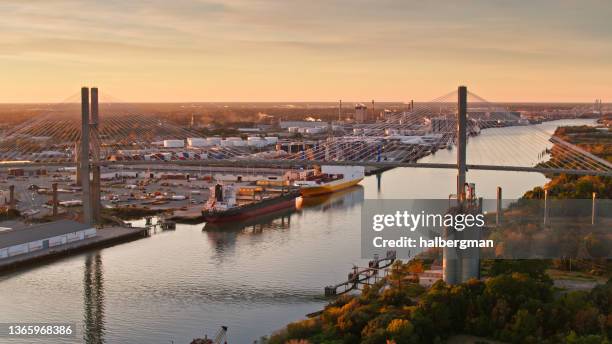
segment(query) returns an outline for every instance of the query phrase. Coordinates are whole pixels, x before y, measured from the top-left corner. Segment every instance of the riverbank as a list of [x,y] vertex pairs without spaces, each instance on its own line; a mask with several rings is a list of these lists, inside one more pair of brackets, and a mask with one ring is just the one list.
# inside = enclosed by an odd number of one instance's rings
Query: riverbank
[[[410,271],[410,263],[396,262],[385,279],[365,289],[358,295],[346,295],[332,301],[312,318],[292,323],[261,342],[264,343],[284,343],[291,340],[316,343],[339,340],[364,343],[375,343],[387,341],[407,343],[451,341],[459,336],[466,341],[468,336],[479,340],[484,337],[507,342],[604,342],[608,337],[611,325],[600,323],[611,312],[605,300],[612,291],[612,280],[585,272],[573,273],[570,259],[570,272],[548,269],[552,266],[563,267],[563,260],[494,260],[483,261],[486,265],[486,279],[474,280],[458,285],[449,285],[439,280],[428,290],[415,295],[418,285],[405,280]],[[585,198],[595,192],[608,199],[610,177],[572,177],[561,175],[552,177],[545,187],[557,198]],[[582,127],[557,128],[555,134],[605,159],[610,160],[609,142],[600,143],[602,137],[610,141],[610,134]],[[542,186],[525,193],[525,198],[542,198]],[[551,160],[559,159],[553,146]],[[538,304],[534,310],[529,304]],[[553,277],[551,271],[556,272],[557,278]],[[501,318],[500,309],[506,314]]]
[[[152,343],[163,342],[188,343],[194,338],[215,332],[221,324],[229,326],[230,343],[248,343],[312,312],[323,309],[328,302],[323,296],[323,287],[344,278],[352,265],[367,266],[367,260],[361,260],[360,210],[364,199],[446,199],[456,188],[456,171],[444,169],[395,168],[380,175],[363,178],[361,186],[312,200],[299,212],[285,213],[236,228],[217,230],[204,229],[204,224],[177,224],[175,231],[152,230],[150,238],[65,257],[50,264],[40,264],[34,269],[25,269],[0,276],[0,295],[12,295],[0,300],[0,322],[10,322],[20,318],[44,323],[70,318],[86,331],[109,343]],[[468,181],[476,183],[479,196],[494,200],[497,186],[503,186],[505,198],[515,199],[529,189],[547,182],[541,173],[527,173],[469,170]],[[486,148],[499,142],[499,137],[486,130],[469,143],[485,154]],[[434,163],[452,163],[456,161],[456,150],[441,150],[423,160]],[[538,127],[552,134],[556,125],[581,125],[588,121],[546,122]],[[503,129],[517,136],[530,132],[530,126]],[[58,339],[34,338],[30,341],[37,344],[64,343]],[[93,310],[97,313],[95,326],[84,321]],[[537,156],[546,146],[534,146],[530,154]],[[133,221],[134,226],[145,227],[145,219]]]

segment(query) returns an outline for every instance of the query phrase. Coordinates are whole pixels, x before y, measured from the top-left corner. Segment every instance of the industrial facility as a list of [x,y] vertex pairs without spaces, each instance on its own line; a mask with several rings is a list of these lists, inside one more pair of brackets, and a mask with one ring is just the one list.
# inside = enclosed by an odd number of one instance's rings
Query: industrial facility
[[68,220],[62,220],[53,222],[40,224],[20,229],[11,229],[0,232],[0,260],[30,253],[46,249],[55,248],[71,243],[95,237],[97,233],[96,228],[86,224]]

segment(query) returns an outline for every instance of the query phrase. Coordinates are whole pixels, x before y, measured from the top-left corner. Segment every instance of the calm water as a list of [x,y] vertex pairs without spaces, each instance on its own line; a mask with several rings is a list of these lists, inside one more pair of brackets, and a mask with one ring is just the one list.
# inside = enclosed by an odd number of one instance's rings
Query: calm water
[[[89,342],[128,343],[187,343],[194,337],[214,334],[221,325],[229,326],[229,343],[248,343],[312,312],[321,309],[326,302],[322,297],[324,286],[338,282],[345,277],[354,263],[360,263],[359,240],[360,206],[364,198],[446,198],[455,188],[455,170],[396,169],[384,173],[379,179],[375,176],[368,177],[358,186],[340,193],[307,202],[301,211],[281,214],[245,228],[232,228],[221,231],[208,229],[203,231],[204,225],[178,225],[176,231],[160,232],[148,238],[66,258],[33,268],[0,277],[0,322],[70,322],[78,324],[79,333],[71,342],[80,343],[85,337]],[[486,130],[479,137],[471,139],[468,154],[470,163],[516,163],[508,154],[490,149],[492,140],[498,143],[524,142],[522,159],[533,159],[546,147],[545,140],[533,141],[527,134],[534,128],[515,127]],[[479,196],[494,198],[497,185],[504,186],[504,198],[518,197],[534,186],[546,183],[542,175],[533,173],[470,171],[467,180],[476,183]],[[455,152],[443,150],[423,160],[430,162],[453,162]],[[546,123],[537,127],[551,133],[557,125],[593,123],[573,120]],[[46,338],[36,343],[54,343]]]

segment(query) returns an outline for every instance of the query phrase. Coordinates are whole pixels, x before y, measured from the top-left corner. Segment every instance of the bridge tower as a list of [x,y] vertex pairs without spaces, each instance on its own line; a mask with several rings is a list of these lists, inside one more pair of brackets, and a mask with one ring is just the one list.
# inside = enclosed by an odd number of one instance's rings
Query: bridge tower
[[89,158],[90,152],[89,141],[90,129],[89,120],[90,115],[89,92],[89,87],[82,87],[81,92],[82,127],[81,130],[81,147],[78,165],[80,169],[82,193],[83,222],[87,224],[92,224],[92,212],[90,186],[90,165]]
[[98,87],[93,87],[90,92],[91,96],[91,121],[90,126],[91,132],[90,132],[92,147],[92,170],[91,193],[92,218],[95,223],[101,223],[101,209],[100,198],[101,194],[100,185],[100,167],[98,164],[100,157],[99,123]]
[[[82,189],[83,222],[87,224],[99,223],[101,219],[100,210],[100,168],[98,164],[100,153],[98,130],[99,118],[98,93],[98,89],[94,88],[82,87],[81,92],[81,108],[82,122],[80,146],[77,165],[81,183]],[[93,149],[90,148],[90,142]],[[90,162],[90,156],[93,158]],[[92,160],[95,163],[91,164]]]
[[457,199],[460,203],[465,200],[465,190],[466,174],[467,170],[466,165],[467,128],[466,130],[467,122],[467,87],[461,85],[458,89],[458,101],[457,124],[457,167],[458,171],[457,178]]
[[[467,87],[461,85],[458,89],[457,133],[457,202],[456,207],[451,211],[462,212],[468,210],[465,190],[467,167],[466,158],[467,136]],[[456,284],[464,282],[472,278],[478,278],[480,267],[479,253],[477,249],[468,251],[462,251],[455,248],[443,248],[443,277],[444,281],[450,284]],[[445,230],[445,237],[448,239],[477,239],[479,233],[477,229],[470,230],[470,227],[460,233],[451,228]]]

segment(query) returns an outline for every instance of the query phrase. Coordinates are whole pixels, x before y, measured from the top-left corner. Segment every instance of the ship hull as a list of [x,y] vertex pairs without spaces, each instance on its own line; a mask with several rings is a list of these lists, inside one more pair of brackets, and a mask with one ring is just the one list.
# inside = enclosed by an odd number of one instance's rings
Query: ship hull
[[296,206],[287,208],[271,212],[240,221],[224,222],[206,222],[203,231],[211,232],[224,231],[238,231],[250,226],[257,226],[270,224],[274,221],[284,217],[289,218],[297,210]]
[[300,196],[296,194],[285,196],[279,196],[279,197],[240,207],[236,209],[232,209],[225,211],[203,211],[202,216],[203,220],[210,223],[228,223],[247,220],[251,218],[268,214],[274,212],[287,209],[296,208],[296,197]]
[[358,178],[360,179],[356,179],[336,184],[332,184],[317,186],[308,187],[304,187],[300,189],[301,195],[304,197],[311,197],[323,195],[328,194],[342,190],[353,186],[358,184],[363,178]]

